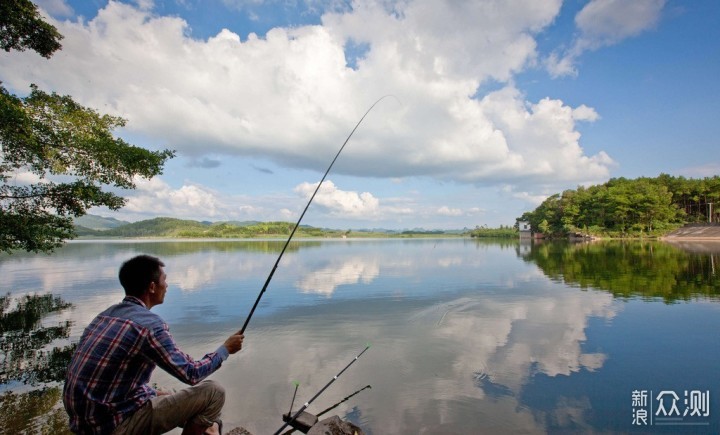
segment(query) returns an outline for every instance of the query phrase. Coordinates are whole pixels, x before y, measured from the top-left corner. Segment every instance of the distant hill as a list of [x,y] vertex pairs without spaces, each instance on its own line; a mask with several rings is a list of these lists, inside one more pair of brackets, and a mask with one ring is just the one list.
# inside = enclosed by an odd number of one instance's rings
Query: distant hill
[[119,220],[114,218],[110,218],[89,214],[82,216],[74,219],[74,224],[91,230],[97,230],[101,231],[129,224],[129,222]]
[[[143,237],[188,238],[241,238],[264,237],[288,237],[295,224],[290,222],[262,222],[254,221],[202,222],[165,217],[161,217],[130,223],[110,218],[89,215],[76,220],[76,233],[81,237],[103,237],[134,238]],[[295,234],[299,237],[399,237],[457,235],[462,235],[463,231],[459,230],[429,230],[418,229],[401,231],[380,229],[364,230],[343,230],[324,228],[318,228],[307,225],[301,225]]]
[[226,221],[224,222],[217,222],[219,223],[223,223],[236,226],[243,227],[260,224],[263,222],[257,221]]
[[162,217],[130,223],[100,232],[102,236],[115,237],[183,237],[183,231],[201,232],[205,232],[211,225],[191,220],[183,220],[174,218]]

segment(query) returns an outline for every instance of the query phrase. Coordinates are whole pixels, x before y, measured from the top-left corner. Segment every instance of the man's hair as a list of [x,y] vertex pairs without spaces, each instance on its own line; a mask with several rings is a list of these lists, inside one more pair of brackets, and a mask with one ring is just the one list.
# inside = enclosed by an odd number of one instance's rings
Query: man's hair
[[119,272],[119,279],[121,284],[125,291],[126,295],[139,297],[144,294],[152,282],[159,282],[161,274],[160,268],[165,266],[163,262],[155,257],[147,255],[139,255],[128,260],[121,265]]

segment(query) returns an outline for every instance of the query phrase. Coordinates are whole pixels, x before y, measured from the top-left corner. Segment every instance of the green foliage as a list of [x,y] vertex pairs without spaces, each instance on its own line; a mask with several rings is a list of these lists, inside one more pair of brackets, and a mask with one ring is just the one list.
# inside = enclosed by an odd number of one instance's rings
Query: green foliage
[[489,228],[485,225],[483,226],[476,226],[476,228],[470,232],[470,236],[474,238],[518,238],[518,229],[508,226],[504,226],[502,225],[498,228]]
[[[24,98],[17,98],[0,85],[0,251],[10,252],[17,249],[50,252],[65,240],[75,236],[72,218],[84,215],[89,207],[104,206],[117,211],[126,201],[114,193],[104,190],[109,186],[125,189],[134,189],[135,177],[150,178],[161,173],[164,162],[175,154],[170,150],[150,151],[129,144],[113,136],[113,130],[126,124],[124,119],[98,113],[75,102],[71,97],[45,93],[32,84],[30,94]],[[3,0],[0,4],[0,46],[6,51],[31,49],[48,58],[61,47],[59,41],[62,37],[53,26],[43,21],[35,5],[28,0]],[[15,182],[18,174],[29,174],[36,180],[28,184]]]
[[73,219],[76,229],[79,227],[83,227],[89,229],[100,230],[104,230],[117,227],[128,224],[129,222],[120,220],[113,218],[107,218],[90,214],[88,214],[83,216]]
[[[123,225],[106,230],[96,231],[85,228],[77,228],[78,233],[83,235],[105,237],[158,237],[181,238],[223,238],[288,237],[295,224],[288,222],[255,222],[247,224],[226,222],[210,223],[204,223],[192,220],[186,220],[164,217],[160,217]],[[295,233],[296,237],[338,237],[345,233],[338,230],[329,230],[301,225]]]
[[208,225],[195,221],[178,219],[165,217],[161,217],[128,224],[102,231],[95,233],[104,235],[102,236],[115,237],[183,237],[179,234],[186,232],[192,232],[196,231],[201,232],[208,228]]
[[42,20],[36,5],[29,0],[1,0],[0,5],[0,47],[7,52],[14,50],[23,51],[27,49],[34,50],[42,56],[48,58],[61,47],[60,41],[63,37],[54,26]]
[[[163,238],[216,238],[220,239],[271,238],[286,239],[293,230],[295,223],[279,221],[273,222],[241,221],[220,222],[212,223],[163,217],[130,223],[126,223],[112,228],[97,230],[76,224],[75,231],[79,236],[88,237],[113,238],[113,237],[138,238],[156,237]],[[377,230],[342,230],[312,227],[307,225],[300,225],[294,236],[298,238],[339,238],[343,237],[362,238],[385,237],[451,237],[467,235],[468,230],[415,230],[403,231]],[[498,230],[503,234],[499,237],[517,236],[517,231],[509,227],[502,227]]]
[[[689,179],[663,174],[655,178],[640,178],[632,180],[621,178],[612,179],[601,185],[582,187],[551,196],[533,211],[524,214],[517,220],[530,222],[533,231],[538,231],[550,236],[562,236],[577,232],[595,235],[617,237],[662,235],[687,222],[708,222],[708,203],[720,203],[720,177],[697,179]],[[719,215],[716,210],[712,215],[713,221],[717,221]]]
[[[172,150],[150,151],[127,144],[121,139],[112,137],[111,130],[124,125],[124,119],[103,115],[75,103],[70,97],[44,93],[33,86],[31,95],[21,100],[0,87],[0,144],[2,151],[0,166],[0,249],[9,252],[15,249],[24,249],[28,251],[49,251],[62,244],[63,240],[74,237],[72,218],[85,214],[87,209],[94,206],[106,206],[115,211],[124,205],[125,200],[114,193],[103,190],[106,185],[127,189],[135,188],[134,180],[136,176],[150,178],[160,173],[165,161],[173,156]],[[30,171],[39,181],[28,185],[18,185],[13,182],[14,174]],[[49,175],[71,176],[75,181],[60,182],[48,180]]]

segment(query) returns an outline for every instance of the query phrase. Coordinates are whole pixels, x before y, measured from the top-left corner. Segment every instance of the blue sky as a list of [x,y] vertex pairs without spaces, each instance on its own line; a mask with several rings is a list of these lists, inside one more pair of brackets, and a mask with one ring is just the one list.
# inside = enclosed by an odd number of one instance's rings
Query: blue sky
[[[46,16],[64,34],[63,49],[48,61],[31,52],[0,54],[3,85],[21,96],[33,82],[45,90],[71,95],[82,104],[128,119],[127,127],[116,133],[133,144],[153,149],[170,148],[179,152],[158,178],[138,181],[136,190],[125,193],[129,204],[119,212],[97,209],[93,213],[129,220],[161,216],[208,220],[296,220],[314,186],[357,121],[373,102],[390,93],[368,116],[345,148],[304,220],[305,224],[338,228],[452,228],[507,225],[551,194],[617,177],[657,176],[661,173],[697,178],[720,174],[718,146],[720,103],[720,2],[659,0],[373,1],[307,0],[145,0],[114,2],[102,0],[36,0]],[[17,174],[18,183],[31,178],[28,174]]]

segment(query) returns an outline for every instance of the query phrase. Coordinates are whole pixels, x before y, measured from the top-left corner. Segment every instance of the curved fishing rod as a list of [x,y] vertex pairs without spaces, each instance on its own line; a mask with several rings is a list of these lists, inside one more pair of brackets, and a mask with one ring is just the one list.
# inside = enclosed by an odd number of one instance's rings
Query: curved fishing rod
[[317,393],[307,402],[289,419],[284,424],[281,428],[276,431],[274,435],[278,435],[288,426],[301,415],[306,408],[318,397],[336,380],[363,354],[370,348],[370,344],[368,344],[363,351],[358,354],[351,362],[336,375]]
[[321,180],[310,198],[293,229],[284,245],[253,306],[239,333],[243,334],[247,327],[258,305],[270,282],[278,266],[280,261],[305,214],[335,162],[356,130],[360,125],[364,119],[378,103],[390,95],[386,95],[376,100],[359,120],[342,145],[325,172]]

